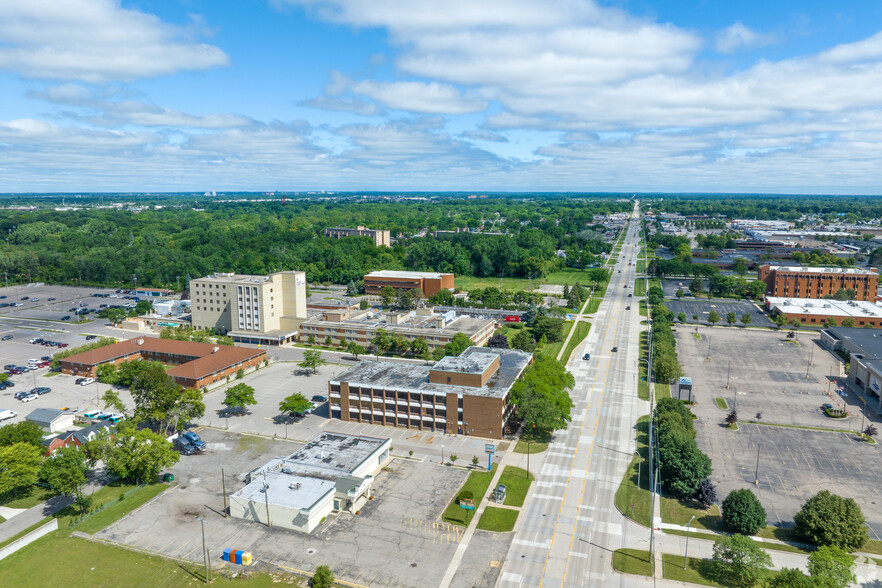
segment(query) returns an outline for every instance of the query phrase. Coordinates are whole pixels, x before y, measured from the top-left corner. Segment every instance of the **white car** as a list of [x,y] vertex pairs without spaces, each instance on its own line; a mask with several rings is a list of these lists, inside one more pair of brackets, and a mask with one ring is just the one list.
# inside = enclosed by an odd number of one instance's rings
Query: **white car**
[[79,384],[82,386],[86,386],[96,382],[97,381],[93,378],[86,378]]
[[36,297],[35,297],[31,299],[32,302],[36,302],[40,300],[40,298]]
[[29,394],[21,398],[21,402],[25,402],[23,403],[29,402],[38,398],[38,395],[34,394]]
[[40,339],[35,337],[29,340],[29,343],[33,344],[37,342]]

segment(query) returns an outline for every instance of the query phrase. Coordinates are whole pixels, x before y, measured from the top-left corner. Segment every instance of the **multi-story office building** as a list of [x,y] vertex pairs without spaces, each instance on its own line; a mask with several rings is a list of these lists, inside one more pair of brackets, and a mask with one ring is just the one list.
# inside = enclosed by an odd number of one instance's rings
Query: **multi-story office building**
[[264,344],[281,344],[295,340],[301,322],[306,318],[306,277],[304,272],[284,271],[264,276],[242,275],[227,273],[217,273],[207,277],[190,280],[192,324],[196,329],[211,328],[240,342]]
[[354,342],[367,348],[378,330],[386,331],[394,336],[399,335],[410,341],[420,338],[426,339],[430,352],[452,341],[456,334],[461,333],[467,336],[477,346],[484,346],[496,330],[496,322],[491,319],[457,315],[456,311],[448,311],[440,314],[436,313],[430,307],[413,311],[396,312],[354,311],[347,310],[327,311],[303,321],[300,326],[300,341],[306,343],[312,341],[321,345],[329,336],[333,345]]
[[839,290],[855,290],[858,300],[875,301],[878,287],[878,274],[874,271],[857,268],[838,268],[761,265],[758,270],[758,279],[766,282],[766,294],[770,296],[790,298],[822,298],[826,295],[834,296]]
[[366,236],[372,238],[376,246],[391,246],[391,242],[390,231],[386,230],[378,230],[368,229],[362,226],[355,228],[328,228],[324,229],[324,235],[336,239],[354,236]]
[[432,366],[422,366],[383,362],[363,361],[333,378],[329,383],[331,418],[451,434],[462,434],[501,439],[514,413],[510,400],[510,389],[532,360],[532,353],[509,349],[470,347],[459,357],[445,357]]
[[373,272],[364,276],[364,283],[365,293],[371,295],[377,295],[383,287],[390,286],[396,290],[405,289],[419,289],[427,298],[443,289],[454,290],[454,274],[449,273],[382,270]]

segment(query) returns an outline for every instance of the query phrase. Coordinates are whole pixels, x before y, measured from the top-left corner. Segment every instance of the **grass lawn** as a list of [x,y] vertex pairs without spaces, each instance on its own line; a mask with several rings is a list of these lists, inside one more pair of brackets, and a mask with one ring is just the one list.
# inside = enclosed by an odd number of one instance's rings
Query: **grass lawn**
[[588,307],[585,313],[593,313],[597,312],[602,301],[602,298],[592,297],[589,302]]
[[663,578],[668,579],[697,584],[712,586],[723,586],[711,579],[714,566],[710,560],[706,560],[695,558],[690,558],[688,565],[684,570],[684,558],[682,555],[662,554],[662,572]]
[[647,448],[649,415],[638,418],[636,442],[637,451],[641,457],[639,461],[641,470],[640,475],[640,487],[637,486],[638,474],[637,470],[638,460],[636,456],[632,460],[616,493],[615,504],[619,511],[641,525],[648,527],[651,520],[650,506],[651,498],[648,488],[649,482],[647,456]]
[[716,404],[718,408],[725,410],[729,409],[728,408],[728,405],[725,399],[719,397],[714,399]]
[[671,396],[670,385],[666,383],[655,383],[654,387],[655,391],[656,400],[664,398],[670,398]]
[[488,506],[483,513],[477,525],[477,529],[499,532],[512,532],[520,511],[512,509],[507,509]]
[[573,334],[565,350],[561,360],[565,364],[566,364],[576,347],[584,341],[588,334],[591,326],[591,324],[585,321],[579,321]]
[[[528,290],[531,282],[527,279],[515,278],[500,278],[464,276],[456,275],[455,280],[455,287],[464,291],[477,288],[497,287],[506,290]],[[551,273],[541,279],[532,280],[533,289],[537,289],[543,284],[560,285],[580,283],[587,287],[591,284],[587,272],[574,268],[567,268]]]
[[694,529],[702,529],[720,532],[725,530],[721,517],[719,507],[715,505],[705,508],[695,501],[683,501],[673,498],[662,496],[661,501],[662,522],[680,525],[686,525],[692,516],[696,516],[690,527]]
[[642,279],[636,279],[634,285],[634,293],[633,291],[634,296],[645,296],[646,292],[645,281]]
[[636,269],[637,273],[643,273],[645,270],[645,261],[642,259],[638,259],[636,262]]
[[[54,532],[21,549],[0,562],[0,575],[5,586],[64,586],[121,587],[162,586],[168,588],[203,586],[202,566],[182,564],[155,556],[148,556],[121,548],[97,543]],[[305,583],[300,579],[284,573],[263,574],[235,579],[225,578],[215,572],[213,584],[221,586],[235,585],[245,588],[262,588],[282,584],[299,586]],[[212,558],[219,558],[220,554],[212,554]]]
[[18,509],[26,509],[31,508],[43,502],[56,495],[54,491],[45,488],[34,486],[29,495],[16,498],[2,504],[2,506]]
[[639,575],[650,576],[652,573],[652,560],[649,555],[649,551],[625,548],[623,549],[618,549],[614,552],[612,564],[614,569],[620,572]]
[[456,497],[464,490],[469,490],[473,494],[476,507],[478,506],[486,493],[498,464],[493,463],[491,471],[474,471],[470,473],[464,484],[452,499],[442,516],[443,520],[449,523],[460,526],[465,526],[467,511],[460,508],[456,501]]
[[646,304],[646,300],[640,300],[638,309],[640,316],[645,317],[649,316],[648,315]]
[[[85,519],[73,529],[81,532],[93,534],[103,529],[114,522],[120,519],[133,510],[139,507],[168,488],[168,484],[158,483],[152,485],[148,485],[133,492],[121,501],[117,500],[109,506]],[[115,493],[117,498],[122,492]]]
[[550,434],[540,435],[536,435],[534,436],[528,433],[524,433],[518,440],[514,450],[515,453],[528,454],[526,453],[533,454],[544,452],[548,447],[550,439]]
[[539,352],[540,355],[550,357],[556,359],[574,323],[567,321],[563,323],[563,326],[561,340],[556,342],[546,344]]
[[506,466],[500,477],[499,483],[506,486],[506,495],[504,504],[508,506],[514,506],[518,507],[522,506],[531,483],[535,478],[525,470],[514,466]]

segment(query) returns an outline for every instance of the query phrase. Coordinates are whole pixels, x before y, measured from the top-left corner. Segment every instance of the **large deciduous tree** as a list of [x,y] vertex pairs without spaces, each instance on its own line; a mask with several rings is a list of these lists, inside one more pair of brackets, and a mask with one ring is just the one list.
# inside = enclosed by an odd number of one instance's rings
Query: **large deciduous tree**
[[74,498],[77,504],[83,509],[86,505],[87,501],[83,491],[88,480],[89,468],[85,452],[79,451],[77,447],[69,446],[55,451],[51,457],[43,461],[39,473],[39,478],[57,492]]
[[771,557],[758,544],[748,537],[738,534],[721,538],[716,541],[713,548],[713,562],[719,569],[720,575],[727,579],[727,584],[739,588],[748,588],[753,586],[766,575],[772,564]]
[[279,411],[290,416],[301,414],[313,406],[311,402],[299,392],[286,397],[279,405]]
[[162,434],[158,434],[146,429],[138,429],[129,421],[124,421],[118,425],[112,435],[106,429],[97,438],[87,443],[91,455],[99,456],[104,462],[108,473],[124,480],[136,483],[150,483],[155,482],[160,469],[176,464],[180,456]]
[[28,442],[18,442],[0,448],[0,495],[17,495],[23,490],[28,489],[38,480],[38,474],[42,460],[42,451]]
[[249,405],[254,405],[258,403],[254,395],[254,388],[244,383],[240,383],[227,389],[223,403],[228,408],[240,413],[244,413]]
[[760,502],[750,489],[739,489],[731,491],[722,503],[721,512],[723,521],[730,532],[751,536],[766,525],[766,512]]
[[304,357],[303,361],[299,362],[298,366],[304,369],[311,369],[313,373],[317,373],[317,368],[327,364],[327,362],[323,357],[321,351],[312,349],[304,350]]
[[796,531],[808,541],[818,546],[834,546],[852,552],[863,546],[867,539],[867,527],[864,516],[859,505],[852,498],[845,498],[831,493],[827,490],[823,490],[808,500],[794,518]]

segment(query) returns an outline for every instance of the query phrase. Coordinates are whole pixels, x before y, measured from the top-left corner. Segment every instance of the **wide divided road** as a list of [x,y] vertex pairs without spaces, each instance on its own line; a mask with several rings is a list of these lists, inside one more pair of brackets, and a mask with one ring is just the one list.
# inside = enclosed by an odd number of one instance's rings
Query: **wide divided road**
[[[648,413],[648,403],[637,398],[640,320],[637,299],[629,296],[633,291],[637,263],[627,264],[637,259],[639,242],[639,211],[636,204],[621,253],[612,273],[606,295],[593,321],[591,332],[568,366],[575,377],[573,421],[567,429],[556,434],[520,522],[498,583],[503,588],[518,586],[641,586],[645,581],[635,576],[625,577],[612,572],[611,556],[614,549],[645,540],[648,549],[649,531],[642,537],[626,537],[637,532],[634,527],[627,526],[614,504],[615,492],[635,450],[634,427],[639,416]],[[581,359],[586,351],[592,355],[590,361]]]

